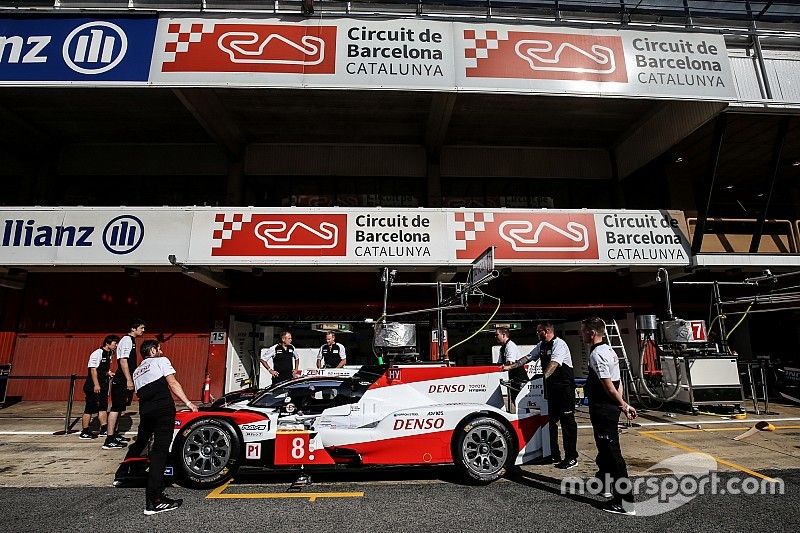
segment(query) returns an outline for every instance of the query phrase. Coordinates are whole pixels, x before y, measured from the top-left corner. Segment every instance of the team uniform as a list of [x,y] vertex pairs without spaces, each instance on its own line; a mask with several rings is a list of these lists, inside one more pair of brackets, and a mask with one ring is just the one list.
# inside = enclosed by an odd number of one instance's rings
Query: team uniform
[[[502,365],[512,364],[522,357],[522,353],[516,343],[509,339],[506,343],[501,345],[500,350],[500,358],[499,363]],[[527,371],[522,366],[508,371],[509,380],[520,386],[528,381]],[[521,390],[509,386],[509,393],[512,402],[515,401]]]
[[331,346],[326,343],[321,346],[316,360],[324,362],[321,368],[337,368],[341,361],[346,359],[346,351],[344,346],[339,343],[333,343]]
[[153,436],[153,444],[149,453],[150,463],[146,493],[147,502],[152,502],[161,497],[164,490],[164,471],[173,434],[176,409],[167,381],[165,377],[176,373],[168,357],[150,357],[143,360],[142,364],[132,373],[137,395],[140,401],[139,408],[140,422],[136,439],[127,452],[126,458],[139,457]]
[[[108,372],[110,368],[113,352],[99,348],[93,351],[89,358],[87,368],[87,375],[83,390],[86,397],[85,414],[94,414],[102,411],[106,411],[108,407]],[[100,393],[94,393],[94,383],[91,373],[92,368],[96,369],[98,382],[100,387]]]
[[560,460],[561,455],[558,443],[558,422],[562,427],[566,461],[577,460],[577,425],[574,417],[575,397],[575,386],[573,364],[570,351],[565,341],[557,337],[553,337],[552,341],[541,341],[533,348],[526,358],[531,361],[539,359],[544,373],[552,360],[558,364],[557,369],[545,380],[544,387],[545,396],[548,401],[551,455],[554,460]]
[[111,411],[122,413],[131,402],[134,392],[127,389],[127,383],[125,375],[122,370],[120,363],[121,359],[127,359],[129,371],[132,377],[137,365],[136,348],[135,339],[128,334],[122,337],[117,346],[117,363],[118,367],[112,380],[111,395],[112,404]]
[[273,361],[272,367],[279,375],[273,377],[273,384],[285,381],[292,379],[295,363],[298,359],[295,348],[292,344],[285,346],[281,342],[270,347],[261,350],[260,359],[266,362]]
[[586,384],[586,393],[589,398],[589,412],[598,454],[596,460],[598,468],[598,477],[604,481],[607,475],[613,484],[608,488],[613,496],[612,503],[620,504],[624,498],[628,503],[633,501],[632,494],[621,495],[617,493],[614,487],[616,480],[628,477],[627,467],[621,452],[618,429],[620,409],[617,403],[607,392],[600,379],[610,379],[618,391],[621,383],[619,360],[615,351],[607,343],[599,343],[592,346],[589,358],[589,373]]

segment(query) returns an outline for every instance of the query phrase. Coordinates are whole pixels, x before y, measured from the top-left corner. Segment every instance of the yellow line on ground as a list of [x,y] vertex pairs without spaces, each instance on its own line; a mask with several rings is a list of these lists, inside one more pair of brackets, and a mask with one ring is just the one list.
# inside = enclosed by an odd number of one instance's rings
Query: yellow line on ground
[[337,498],[360,497],[364,496],[364,492],[318,492],[314,493],[225,493],[207,496],[207,498],[218,499],[307,499],[312,502],[319,498]]
[[[772,483],[776,482],[776,480],[747,468],[741,465],[715,457],[715,456],[690,447],[663,437],[651,434],[653,432],[639,432],[644,436],[652,440],[692,453],[703,453],[713,458],[717,463],[725,465],[750,475]],[[703,430],[695,430],[699,432]]]
[[208,499],[218,498],[221,495],[231,482],[232,480],[227,481],[227,482],[211,491],[206,497]]
[[225,491],[231,483],[231,479],[229,481],[211,491],[206,497],[206,499],[285,499],[296,498],[307,499],[312,503],[318,498],[337,498],[360,497],[364,497],[364,492],[324,492],[286,493],[225,493]]

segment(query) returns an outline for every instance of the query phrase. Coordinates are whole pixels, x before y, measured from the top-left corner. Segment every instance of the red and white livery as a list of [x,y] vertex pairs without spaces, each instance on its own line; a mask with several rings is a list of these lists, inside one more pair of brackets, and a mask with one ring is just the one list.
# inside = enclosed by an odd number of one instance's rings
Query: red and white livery
[[172,452],[174,471],[185,484],[200,487],[216,486],[230,479],[240,466],[278,467],[420,465],[455,465],[467,479],[479,483],[488,483],[500,477],[509,467],[533,461],[549,453],[547,404],[543,397],[541,377],[527,383],[517,398],[516,409],[508,409],[504,402],[500,381],[505,375],[499,366],[456,367],[433,364],[343,369],[299,378],[270,388],[249,397],[233,395],[203,411],[177,413]]

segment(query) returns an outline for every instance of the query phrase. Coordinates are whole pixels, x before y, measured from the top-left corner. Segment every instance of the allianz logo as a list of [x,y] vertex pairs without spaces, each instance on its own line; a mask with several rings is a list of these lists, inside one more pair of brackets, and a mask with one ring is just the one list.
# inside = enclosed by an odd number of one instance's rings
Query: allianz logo
[[[13,219],[7,219],[2,222],[0,237],[0,247],[38,248],[63,247],[91,247],[95,244],[93,239],[97,231],[97,227],[91,226],[55,225],[37,224],[35,220]],[[144,236],[144,225],[140,219],[131,215],[121,215],[108,222],[102,231],[101,241],[106,250],[115,255],[127,254],[133,252],[142,243]]]
[[[93,75],[104,73],[114,68],[124,59],[128,46],[127,36],[121,27],[113,23],[102,21],[93,21],[78,26],[65,38],[60,52],[67,67],[80,74]],[[47,63],[51,53],[53,35],[33,35],[25,37],[18,35],[0,35],[0,64],[28,64]]]

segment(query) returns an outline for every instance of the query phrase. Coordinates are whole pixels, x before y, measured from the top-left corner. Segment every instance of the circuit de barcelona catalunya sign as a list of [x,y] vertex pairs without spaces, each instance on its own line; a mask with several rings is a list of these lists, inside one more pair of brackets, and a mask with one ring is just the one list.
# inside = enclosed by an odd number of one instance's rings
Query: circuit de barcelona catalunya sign
[[396,265],[432,266],[469,264],[489,246],[494,246],[496,264],[526,266],[592,265],[613,267],[631,265],[689,265],[689,245],[683,213],[672,211],[640,211],[465,209],[269,208],[35,208],[0,211],[0,265],[170,265],[169,255],[179,263],[191,265],[326,266],[330,267]]
[[102,84],[179,86],[384,89],[569,94],[731,100],[737,98],[724,38],[719,35],[691,33],[618,31],[605,29],[580,29],[402,19],[388,20],[265,18],[160,17],[91,19],[83,18],[26,17],[0,19],[0,85]]
[[320,19],[296,21],[254,19],[162,18],[159,22],[150,79],[155,84],[204,86],[252,86],[422,89],[550,93],[568,93],[727,99],[736,95],[723,37],[715,35],[597,30],[583,30],[409,20],[373,21],[338,19]]

